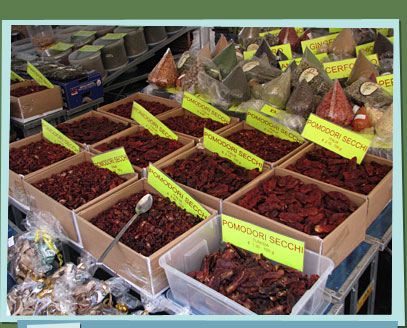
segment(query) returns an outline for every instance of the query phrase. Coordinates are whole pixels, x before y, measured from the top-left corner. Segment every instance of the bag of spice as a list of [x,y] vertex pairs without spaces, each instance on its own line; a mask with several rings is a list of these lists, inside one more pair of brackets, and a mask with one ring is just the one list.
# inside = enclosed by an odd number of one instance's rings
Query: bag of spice
[[179,59],[177,63],[177,67],[179,75],[183,74],[193,66],[197,58],[197,57],[190,52],[191,51],[187,51],[183,53],[180,59]]
[[164,55],[148,76],[148,82],[156,85],[159,87],[166,88],[176,87],[176,81],[178,77],[178,72],[170,49],[168,48]]
[[258,87],[259,94],[257,91],[257,86],[253,88],[254,94],[260,97],[256,97],[262,99],[268,103],[280,109],[284,109],[290,95],[290,91],[291,71],[287,70],[280,75],[280,76],[275,79]]
[[388,58],[393,58],[393,45],[391,41],[385,36],[381,33],[379,32],[377,35],[374,45],[373,49],[373,53],[376,53],[379,57],[379,59]]
[[219,68],[221,75],[222,78],[225,78],[232,70],[237,64],[237,59],[234,42],[230,42],[227,47],[222,50],[217,56],[212,59],[213,63]]
[[352,34],[352,29],[350,28],[344,28],[335,39],[332,43],[330,48],[330,52],[335,54],[336,55],[346,54],[352,57],[356,56],[355,55],[355,48],[357,44]]
[[357,44],[359,45],[372,42],[374,41],[376,37],[376,33],[374,29],[370,28],[352,28],[353,36]]
[[262,58],[263,55],[267,56],[267,58],[271,66],[278,67],[278,62],[276,58],[273,54],[270,49],[270,47],[266,40],[263,39],[257,50],[254,55],[255,57]]
[[198,82],[198,74],[200,71],[208,73],[210,76],[219,80],[220,78],[220,71],[212,61],[207,58],[201,56],[197,56],[191,67],[183,74],[185,74],[182,79],[181,86],[183,90],[193,94],[195,93],[195,88]]
[[213,58],[217,56],[223,49],[227,47],[228,43],[227,39],[226,38],[222,33],[221,36],[216,44],[215,48],[212,54],[211,53],[211,58]]
[[218,108],[227,109],[231,106],[231,97],[230,90],[225,84],[220,81],[209,76],[206,72],[202,70],[198,72],[197,78],[197,82],[195,88],[195,93],[199,94],[203,97],[206,102],[210,103]]
[[242,48],[245,49],[251,44],[260,39],[259,35],[260,31],[260,27],[245,27],[239,32],[238,37],[238,41]]
[[314,112],[317,104],[312,90],[307,81],[304,78],[295,88],[290,97],[287,103],[286,107],[286,111],[292,114],[299,115],[307,119],[310,113]]
[[278,35],[280,43],[278,44],[285,44],[289,43],[291,47],[291,50],[295,52],[300,52],[300,41],[294,27],[285,27],[284,28],[283,27]]
[[392,95],[379,85],[366,78],[362,77],[357,80],[344,90],[351,96],[352,100],[360,104],[367,104],[372,106],[376,108],[385,108],[392,104],[393,100]]
[[247,82],[244,72],[240,66],[236,66],[228,76],[222,81],[225,86],[229,89],[229,99],[232,105],[237,105],[241,103],[250,99],[250,89]]
[[258,82],[262,84],[270,81],[276,78],[281,75],[282,71],[275,67],[270,65],[267,58],[259,58],[254,56],[249,60],[242,61],[238,64],[242,69],[245,74],[247,80],[249,81],[253,80]]
[[355,116],[351,124],[353,130],[357,131],[361,131],[365,129],[370,128],[372,125],[367,114],[365,107],[361,106],[363,107],[360,107]]
[[383,74],[384,73],[388,73],[392,74],[393,72],[393,60],[394,59],[390,58],[379,59],[379,69],[382,76]]
[[348,126],[352,122],[354,115],[352,108],[338,80],[335,80],[333,87],[329,91],[325,96],[322,101],[317,108],[316,115],[322,118],[330,121],[336,124],[344,126]]
[[353,67],[352,68],[351,73],[347,81],[347,85],[350,85],[358,79],[363,77],[368,78],[370,78],[373,74],[376,78],[379,74],[379,73],[374,64],[364,55],[363,51],[360,51],[356,60]]
[[393,135],[393,104],[391,104],[385,111],[382,116],[377,122],[375,125],[375,129],[378,136],[384,138],[391,138]]

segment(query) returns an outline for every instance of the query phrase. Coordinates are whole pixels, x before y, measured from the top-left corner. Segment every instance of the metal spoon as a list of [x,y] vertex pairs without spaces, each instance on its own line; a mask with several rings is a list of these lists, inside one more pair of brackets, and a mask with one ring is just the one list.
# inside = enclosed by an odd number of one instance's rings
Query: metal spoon
[[153,198],[151,194],[147,194],[140,199],[136,206],[136,213],[128,222],[117,235],[115,238],[103,253],[98,260],[97,263],[102,263],[105,258],[110,251],[117,243],[130,226],[140,214],[142,214],[148,212],[151,207],[153,202]]

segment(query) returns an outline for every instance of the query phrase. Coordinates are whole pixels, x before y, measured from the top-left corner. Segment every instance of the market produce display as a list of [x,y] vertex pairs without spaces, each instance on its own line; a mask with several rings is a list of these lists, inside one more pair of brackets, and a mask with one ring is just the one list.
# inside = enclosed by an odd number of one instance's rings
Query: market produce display
[[[155,116],[165,112],[173,108],[170,107],[155,101],[147,101],[140,99],[136,101],[139,104],[153,115]],[[132,110],[133,106],[133,102],[127,102],[127,103],[119,105],[116,107],[109,110],[107,111],[110,113],[118,115],[130,119],[131,117]]]
[[186,115],[186,114],[182,116],[177,116],[166,119],[162,121],[166,126],[172,130],[189,135],[196,137],[202,137],[203,135],[204,127],[212,131],[215,131],[222,128],[227,125],[213,120],[209,118],[202,118],[198,116]]
[[16,97],[21,97],[30,94],[42,91],[47,89],[48,88],[44,86],[34,85],[30,85],[32,86],[20,87],[10,91],[10,95]]

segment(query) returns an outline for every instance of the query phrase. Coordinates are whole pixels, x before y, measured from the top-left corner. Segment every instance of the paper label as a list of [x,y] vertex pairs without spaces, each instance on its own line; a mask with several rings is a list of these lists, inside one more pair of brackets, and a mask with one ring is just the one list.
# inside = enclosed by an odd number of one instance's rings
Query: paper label
[[371,95],[372,93],[376,91],[379,87],[376,83],[372,82],[365,82],[363,83],[362,83],[359,90],[362,95],[367,96]]
[[[297,58],[283,61],[279,61],[279,64],[282,71],[285,71],[287,67],[291,64],[294,59],[298,66],[301,62],[302,60],[301,56],[300,58]],[[329,58],[327,53],[323,53],[321,54],[317,54],[315,55],[318,60],[322,62],[325,58]]]
[[336,38],[339,34],[338,33],[334,34],[309,40],[302,41],[301,44],[303,52],[304,53],[307,47],[308,47],[311,52],[315,54],[316,54],[318,49],[323,45],[326,44],[329,46]]
[[117,40],[122,38],[128,33],[108,33],[101,38],[101,39],[108,40]]
[[[283,45],[279,45],[270,47],[270,49],[273,54],[273,55],[277,55],[278,51],[280,51],[286,55],[288,59],[292,59],[292,53],[290,44],[281,44]],[[243,56],[244,54],[244,60],[250,60],[253,56],[257,50],[253,50],[249,51],[244,51]]]
[[251,61],[253,62],[249,62],[243,65],[242,70],[243,68],[243,72],[246,72],[251,70],[256,67],[260,65],[261,64],[257,61]]
[[15,242],[14,244],[14,236],[10,236],[12,237],[8,238],[8,246],[9,248],[13,246],[14,246]]
[[131,163],[128,158],[126,153],[124,147],[119,148],[115,149],[96,155],[91,158],[92,162],[97,166],[101,168],[106,168],[113,172],[117,173],[119,175],[134,173],[134,170]]
[[184,53],[179,60],[177,64],[177,68],[179,69],[183,67],[182,66],[185,64],[186,60],[190,57],[190,54],[186,53]]
[[303,79],[304,80],[307,82],[313,81],[312,80],[313,78],[319,75],[319,74],[318,70],[314,67],[311,67],[303,71],[299,77],[299,81],[300,83]]
[[105,46],[101,45],[85,45],[79,49],[78,50],[78,51],[85,52],[96,52],[103,48]]
[[389,75],[385,75],[376,77],[377,84],[378,84],[383,88],[392,94],[393,94],[393,74],[387,74]]
[[174,181],[160,170],[150,163],[148,170],[148,183],[165,197],[167,197],[172,201],[176,203],[179,207],[194,215],[204,219],[208,218],[210,214],[205,208],[185,191]]
[[46,121],[45,120],[41,120],[42,126],[42,131],[44,138],[55,144],[57,144],[61,145],[76,154],[80,152],[80,147],[73,141],[58,130]]
[[270,105],[266,104],[261,108],[261,112],[262,112],[270,116],[275,117],[282,111]]
[[311,113],[310,116],[305,125],[302,136],[307,139],[348,159],[357,158],[357,163],[360,164],[369,148],[371,140],[364,137],[357,133],[348,130],[335,124],[321,118]]
[[378,34],[379,32],[386,36],[389,34],[389,28],[376,28],[376,33]]
[[88,31],[80,30],[73,34],[73,36],[76,36],[89,37],[97,33],[95,32],[97,31]]
[[342,28],[329,28],[329,32],[332,33],[337,33],[342,31],[344,29]]
[[358,56],[360,51],[363,51],[365,55],[368,55],[373,54],[374,42],[375,41],[371,42],[357,46],[355,48],[356,52],[356,56]]
[[249,109],[247,113],[246,123],[251,126],[266,134],[273,135],[279,138],[284,140],[288,140],[293,142],[297,142],[301,144],[305,142],[304,138],[299,134],[293,130],[288,128],[281,124],[253,110]]
[[219,154],[222,157],[226,158],[230,160],[236,164],[249,170],[258,168],[260,172],[263,170],[264,160],[245,149],[208,129],[204,128],[204,138],[203,143],[204,147],[212,152]]
[[198,98],[197,95],[193,95],[187,92],[184,92],[182,107],[195,114],[203,118],[209,118],[215,121],[225,124],[230,124],[231,118],[213,106]]
[[54,88],[54,86],[42,73],[29,62],[27,62],[27,72],[39,85],[44,86],[48,88]]
[[222,240],[249,251],[258,254],[262,254],[269,259],[283,264],[300,271],[303,271],[304,257],[304,251],[305,247],[304,242],[288,237],[229,216],[222,214]]
[[133,107],[131,117],[134,120],[150,132],[151,134],[156,135],[169,139],[178,140],[178,136],[173,132],[164,124],[155,117],[139,104],[137,102],[133,102]]
[[[323,64],[324,68],[328,75],[331,79],[339,79],[349,77],[350,75],[355,62],[356,62],[356,58],[351,58],[353,59],[348,59],[344,60],[325,63]],[[379,65],[379,61],[377,56],[378,55],[374,54],[366,57],[375,65]]]
[[73,44],[69,43],[64,43],[60,42],[56,44],[51,47],[50,48],[50,49],[60,51],[65,51],[73,47]]
[[13,81],[18,81],[23,82],[26,80],[14,72],[12,70],[10,73],[10,79]]

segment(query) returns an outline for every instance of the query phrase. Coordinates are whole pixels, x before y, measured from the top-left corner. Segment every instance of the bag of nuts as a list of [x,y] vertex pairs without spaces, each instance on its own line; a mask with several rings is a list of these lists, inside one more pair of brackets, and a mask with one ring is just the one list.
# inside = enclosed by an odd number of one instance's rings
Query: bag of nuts
[[170,49],[168,48],[164,55],[148,76],[148,82],[156,85],[159,87],[166,88],[176,87],[176,81],[178,77],[178,73],[176,65]]

